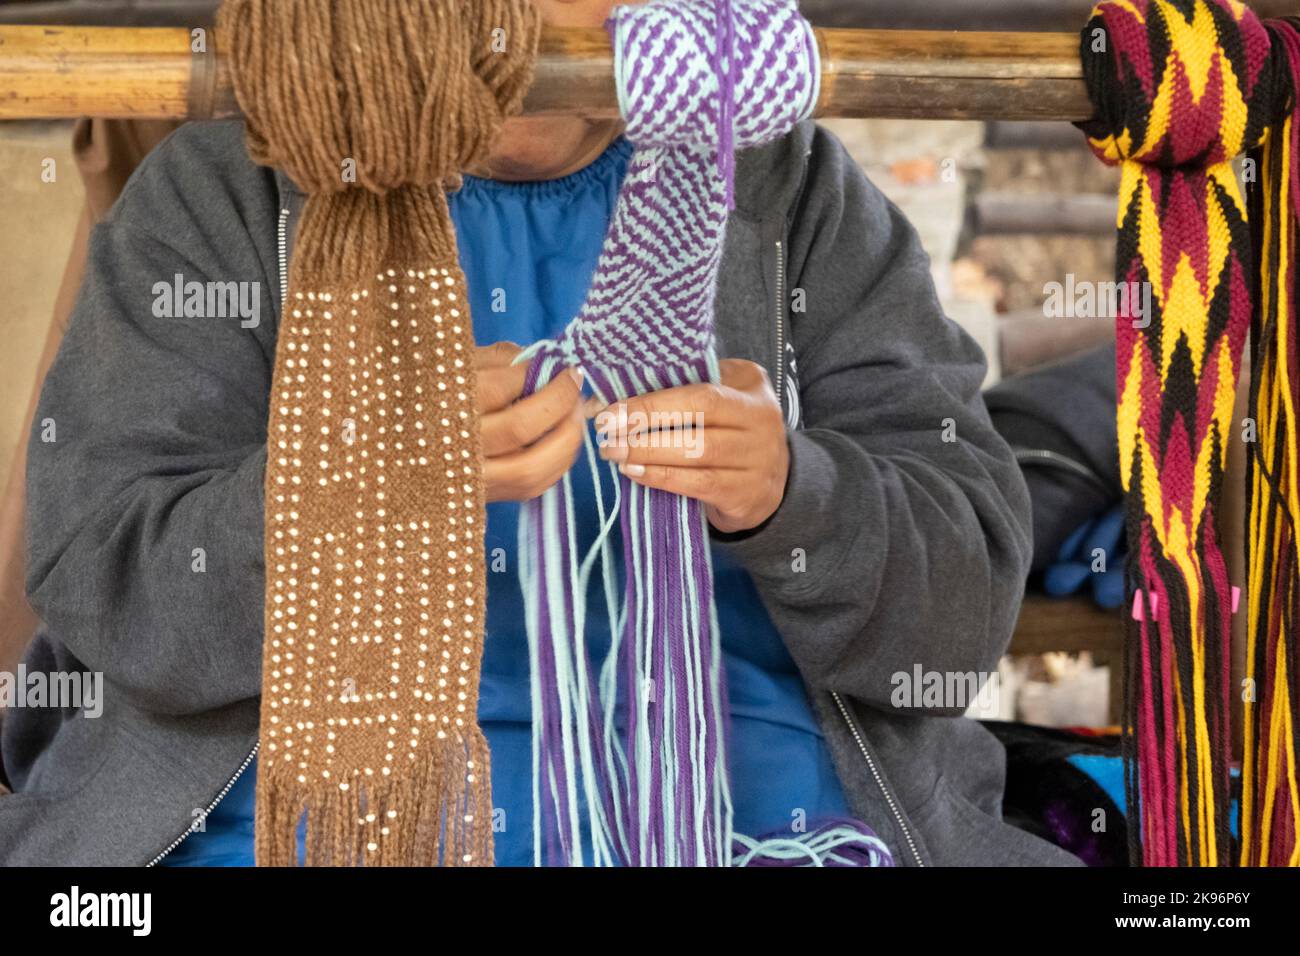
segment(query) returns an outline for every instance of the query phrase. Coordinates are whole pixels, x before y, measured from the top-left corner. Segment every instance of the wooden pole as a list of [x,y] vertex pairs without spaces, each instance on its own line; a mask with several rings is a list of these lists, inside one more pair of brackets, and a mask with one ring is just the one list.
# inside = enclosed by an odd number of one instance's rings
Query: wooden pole
[[1074,129],[1067,125],[1050,122],[993,120],[987,124],[984,145],[988,150],[1003,150],[1026,149],[1044,151],[1087,151],[1088,147],[1085,139]]
[[[867,29],[962,30],[1049,32],[1078,30],[1086,23],[1096,0],[895,0],[799,0],[800,11],[814,26]],[[27,0],[0,4],[0,23],[124,26],[206,26],[213,22],[218,0]],[[1297,14],[1296,0],[1248,0],[1248,4],[1261,19]]]
[[[1082,120],[1091,115],[1078,56],[1078,38],[1070,34],[818,29],[817,36],[823,64],[817,116],[937,119],[991,119]],[[203,52],[191,52],[192,33],[184,28],[0,26],[0,119],[63,118],[87,116],[150,119],[199,119],[229,117],[238,113],[218,34],[210,29],[203,33]],[[610,41],[602,29],[546,29],[534,83],[525,101],[526,114],[573,114],[606,118],[618,116]]]
[[[1098,0],[799,0],[801,13],[815,25],[880,29],[946,29],[1012,31],[1065,31],[1082,29]],[[1296,0],[1246,0],[1246,4],[1261,18],[1295,15],[1298,11]]]
[[977,236],[1022,235],[1070,235],[1115,238],[1119,200],[1113,195],[980,192],[971,200],[969,212],[971,231]]

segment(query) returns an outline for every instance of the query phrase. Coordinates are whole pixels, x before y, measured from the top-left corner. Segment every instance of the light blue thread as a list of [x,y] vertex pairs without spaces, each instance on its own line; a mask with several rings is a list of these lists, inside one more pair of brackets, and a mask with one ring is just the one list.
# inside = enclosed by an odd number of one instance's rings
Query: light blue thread
[[859,846],[866,849],[870,867],[889,866],[893,859],[886,845],[878,838],[846,825],[836,825],[800,837],[786,838],[773,838],[761,841],[739,834],[735,835],[735,841],[747,851],[732,861],[732,866],[745,867],[758,858],[778,860],[806,859],[810,867],[821,867],[833,862],[843,866],[860,866],[860,862],[836,852],[844,847]]

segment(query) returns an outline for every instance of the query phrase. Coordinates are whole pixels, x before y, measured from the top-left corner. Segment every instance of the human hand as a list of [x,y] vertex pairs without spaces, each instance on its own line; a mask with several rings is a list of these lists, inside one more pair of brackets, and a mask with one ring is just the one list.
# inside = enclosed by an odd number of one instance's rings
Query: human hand
[[558,481],[572,465],[584,441],[586,425],[580,405],[582,374],[570,368],[533,394],[521,399],[528,363],[511,364],[522,349],[507,341],[475,349],[478,383],[478,406],[484,461],[484,477],[488,501],[525,501],[537,496]]
[[756,528],[773,514],[783,499],[789,467],[789,453],[783,413],[764,369],[751,361],[728,359],[720,362],[721,382],[695,384],[648,393],[593,412],[602,442],[601,457],[619,464],[620,471],[636,483],[703,501],[709,521],[719,532],[732,533]]

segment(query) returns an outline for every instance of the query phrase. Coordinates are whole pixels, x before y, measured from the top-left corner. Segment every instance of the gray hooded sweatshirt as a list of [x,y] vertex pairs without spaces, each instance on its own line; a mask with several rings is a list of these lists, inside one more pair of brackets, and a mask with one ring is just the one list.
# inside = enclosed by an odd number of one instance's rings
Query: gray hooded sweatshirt
[[[110,216],[94,230],[81,298],[41,395],[28,456],[28,596],[44,624],[25,661],[28,671],[103,673],[103,714],[48,708],[12,709],[4,719],[0,755],[13,794],[0,797],[0,864],[137,865],[153,863],[181,841],[256,757],[263,634],[263,480],[269,395],[285,272],[303,196],[283,174],[251,163],[238,121],[186,125],[157,148],[135,172]],[[1029,500],[1016,461],[992,427],[978,391],[986,366],[976,344],[942,314],[917,235],[829,133],[807,122],[776,143],[739,156],[736,209],[729,222],[720,279],[716,328],[721,356],[748,359],[766,368],[787,414],[791,464],[784,502],[764,525],[745,534],[717,536],[749,571],[805,682],[849,803],[907,865],[1006,865],[1071,863],[1073,857],[1001,821],[1005,760],[1002,747],[954,701],[899,700],[899,675],[977,676],[994,670],[1014,625],[1030,555]],[[183,281],[253,283],[259,319],[167,317],[155,286]]]

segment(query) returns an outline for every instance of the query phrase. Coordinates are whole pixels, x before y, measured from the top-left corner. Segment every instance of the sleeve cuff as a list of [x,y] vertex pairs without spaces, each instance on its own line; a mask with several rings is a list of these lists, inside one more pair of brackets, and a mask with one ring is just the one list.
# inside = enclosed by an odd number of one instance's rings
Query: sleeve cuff
[[711,538],[722,545],[756,577],[788,577],[791,563],[797,556],[797,548],[808,552],[838,538],[835,531],[854,516],[845,514],[845,502],[835,501],[838,469],[832,452],[815,438],[817,431],[789,431],[790,462],[784,496],[776,511],[762,524],[746,531],[727,534],[711,529]]

